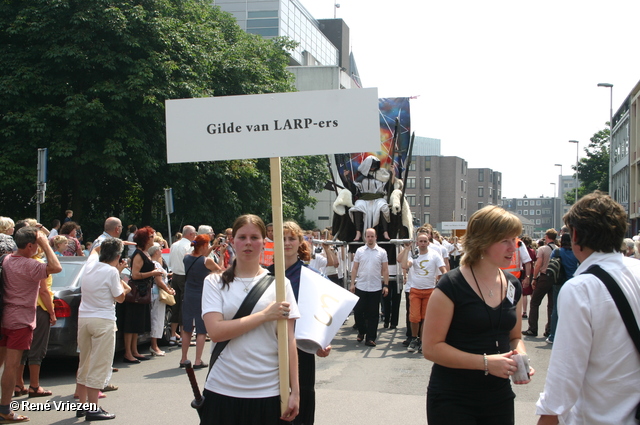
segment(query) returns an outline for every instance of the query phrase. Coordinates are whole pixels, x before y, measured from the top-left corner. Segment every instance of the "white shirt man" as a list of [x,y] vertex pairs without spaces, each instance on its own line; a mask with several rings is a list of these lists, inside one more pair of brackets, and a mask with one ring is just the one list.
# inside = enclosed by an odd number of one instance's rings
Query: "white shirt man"
[[182,323],[182,302],[183,298],[185,281],[186,281],[184,262],[183,261],[185,256],[192,251],[191,243],[197,235],[196,230],[193,226],[187,225],[183,227],[183,237],[172,245],[170,249],[170,265],[174,274],[172,280],[172,287],[176,292],[175,297],[176,303],[172,307],[172,320],[171,327],[172,335],[170,338],[169,345],[174,346],[177,344],[177,334],[176,332],[178,324]]
[[[388,265],[388,257],[386,251],[376,244],[377,237],[375,229],[371,228],[366,230],[365,235],[366,245],[360,248],[355,252],[350,290],[360,298],[354,310],[355,319],[358,330],[358,342],[362,341],[366,335],[365,345],[374,346],[377,333],[380,298],[380,293],[385,297],[388,293],[389,276]],[[381,275],[383,281],[381,285]]]

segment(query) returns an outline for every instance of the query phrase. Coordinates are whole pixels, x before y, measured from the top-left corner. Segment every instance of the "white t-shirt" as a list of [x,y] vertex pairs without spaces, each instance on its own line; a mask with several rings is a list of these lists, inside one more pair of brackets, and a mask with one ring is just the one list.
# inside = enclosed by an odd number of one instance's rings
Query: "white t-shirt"
[[413,271],[412,280],[412,287],[416,289],[431,289],[436,287],[436,277],[442,274],[439,268],[445,266],[444,260],[440,254],[430,247],[434,246],[429,244],[429,248],[426,254],[421,254],[415,259],[410,259],[409,261],[411,265],[409,269]]
[[[205,385],[207,390],[223,395],[240,398],[265,398],[279,395],[279,374],[277,330],[277,321],[269,321],[231,340],[222,352],[214,365]],[[243,283],[235,280],[223,289],[221,281],[221,273],[212,273],[205,279],[202,300],[202,317],[211,312],[222,313],[225,320],[232,320],[247,294]],[[267,289],[252,310],[252,314],[263,310],[276,300],[276,285],[274,281]],[[300,315],[290,283],[287,278],[286,283],[286,299],[290,304],[289,319],[298,319]],[[250,290],[267,273],[266,269],[261,275],[255,277],[249,286]]]
[[327,259],[324,255],[320,254],[315,254],[314,258],[311,259],[309,263],[309,267],[310,267],[318,271],[319,271],[322,276],[326,276],[327,270]]
[[110,265],[97,261],[98,256],[94,254],[88,260],[81,278],[82,296],[79,308],[78,317],[85,318],[101,318],[116,321],[115,308],[115,298],[119,296],[123,293],[123,289],[120,280],[118,269]]

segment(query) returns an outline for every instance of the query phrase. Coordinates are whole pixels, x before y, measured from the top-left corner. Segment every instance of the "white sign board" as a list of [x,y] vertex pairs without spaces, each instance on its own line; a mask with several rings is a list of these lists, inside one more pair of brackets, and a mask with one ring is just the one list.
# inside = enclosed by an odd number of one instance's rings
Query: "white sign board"
[[442,222],[442,230],[462,230],[467,228],[467,222]]
[[302,267],[300,279],[301,283],[299,291],[298,304],[301,317],[296,321],[295,336],[298,348],[308,353],[315,354],[319,348],[325,348],[329,345],[355,305],[359,298],[355,295],[306,267]]
[[301,92],[170,100],[166,100],[167,162],[172,163],[275,157],[318,155],[323,154],[376,151],[380,149],[380,130],[377,88],[362,89],[310,91]]

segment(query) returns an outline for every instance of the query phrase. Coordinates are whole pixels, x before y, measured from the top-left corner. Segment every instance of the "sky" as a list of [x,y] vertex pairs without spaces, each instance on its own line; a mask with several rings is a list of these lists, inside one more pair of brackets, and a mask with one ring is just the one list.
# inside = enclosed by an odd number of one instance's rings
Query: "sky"
[[430,0],[337,0],[341,7],[334,9],[335,0],[299,0],[317,20],[339,17],[349,26],[351,46],[364,87],[378,87],[378,97],[419,97],[411,102],[412,131],[418,136],[441,139],[441,155],[463,157],[471,168],[490,168],[503,174],[502,197],[553,197],[560,172],[561,163],[563,175],[573,175],[572,165],[576,163],[576,144],[567,141],[578,140],[580,158],[594,133],[604,128],[609,120],[610,89],[596,86],[599,82],[613,84],[613,110],[614,114],[640,80],[640,35],[637,18],[640,14],[640,0],[583,1],[565,0],[530,2],[491,0],[434,1]]

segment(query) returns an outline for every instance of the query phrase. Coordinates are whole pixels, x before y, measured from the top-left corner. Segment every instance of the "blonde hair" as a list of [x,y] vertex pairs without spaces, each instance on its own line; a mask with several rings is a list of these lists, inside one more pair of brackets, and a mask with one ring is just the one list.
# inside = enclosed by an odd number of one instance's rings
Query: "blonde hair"
[[57,246],[64,243],[68,243],[68,240],[66,236],[62,235],[58,235],[54,237],[52,242],[53,242],[54,247],[57,248]]
[[0,216],[0,233],[4,233],[11,228],[15,227],[15,223],[12,219],[8,217]]
[[470,218],[467,225],[467,232],[461,237],[461,242],[464,247],[464,254],[461,260],[461,264],[467,266],[471,266],[477,263],[482,257],[487,248],[494,244],[506,238],[518,236],[522,231],[522,224],[519,218],[513,214],[495,205],[489,205],[475,212]]

